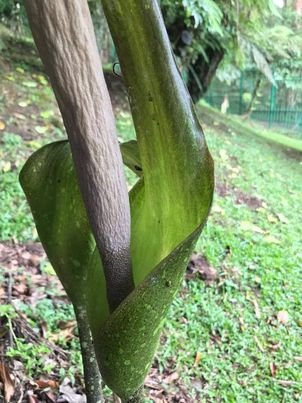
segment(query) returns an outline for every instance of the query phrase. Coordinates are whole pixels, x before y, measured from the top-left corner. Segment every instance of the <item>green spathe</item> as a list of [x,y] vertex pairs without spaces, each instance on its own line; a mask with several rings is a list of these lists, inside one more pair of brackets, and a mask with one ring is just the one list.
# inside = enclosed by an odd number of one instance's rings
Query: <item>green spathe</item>
[[[74,171],[69,144],[64,141],[50,144],[43,147],[31,156],[21,172],[20,181],[29,201],[40,237],[48,256],[71,300],[75,304],[84,306],[88,313],[91,328],[94,336],[99,363],[105,381],[117,394],[125,399],[133,394],[143,382],[152,362],[159,338],[162,322],[182,280],[183,271],[195,242],[201,230],[201,225],[146,277],[110,317],[105,289],[105,282],[100,259],[90,229]],[[138,192],[144,190],[141,181],[133,191]],[[140,278],[139,267],[134,271],[136,279]]]
[[183,272],[194,245],[202,229],[199,228],[182,243],[150,273],[144,281],[135,289],[113,313],[104,324],[98,338],[95,338],[96,349],[99,365],[105,381],[118,395],[126,400],[133,394],[144,381],[144,379],[150,368],[160,335],[163,321],[183,279]]
[[49,259],[62,283],[70,299],[75,306],[87,304],[89,317],[96,319],[91,322],[92,326],[97,326],[110,314],[105,291],[105,280],[103,272],[100,268],[101,262],[90,227],[75,173],[69,144],[66,140],[49,144],[36,151],[27,161],[20,174],[20,182],[29,202],[39,236]]
[[151,270],[206,219],[211,204],[213,189],[213,164],[206,145],[203,133],[195,113],[192,101],[178,70],[157,2],[153,0],[131,0],[117,1],[103,0],[104,11],[114,40],[129,98],[133,120],[135,126],[141,164],[144,174],[144,192],[131,192],[131,207],[132,233],[137,234],[136,243],[132,242],[131,254],[134,267],[140,267],[138,282],[142,281]]

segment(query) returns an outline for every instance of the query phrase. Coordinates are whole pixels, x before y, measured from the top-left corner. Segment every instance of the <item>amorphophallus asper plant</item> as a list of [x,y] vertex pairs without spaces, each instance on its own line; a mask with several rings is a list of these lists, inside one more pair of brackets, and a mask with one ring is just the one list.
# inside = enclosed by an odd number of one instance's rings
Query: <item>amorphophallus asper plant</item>
[[[32,31],[40,54],[52,84],[65,124],[68,140],[46,145],[32,155],[26,163],[20,175],[20,181],[29,202],[41,241],[52,264],[74,306],[78,321],[87,337],[82,347],[88,401],[95,402],[99,400],[97,388],[98,378],[91,379],[97,370],[89,368],[86,348],[91,330],[97,362],[105,383],[124,401],[140,401],[139,391],[150,368],[159,338],[162,324],[171,303],[180,286],[186,265],[210,210],[213,191],[213,163],[190,97],[177,68],[158,5],[156,0],[103,0],[104,11],[113,37],[129,99],[137,140],[118,146],[113,114],[98,55],[87,0],[66,0],[62,2],[25,0],[26,7]],[[138,175],[138,179],[128,195],[122,167],[122,158]]]

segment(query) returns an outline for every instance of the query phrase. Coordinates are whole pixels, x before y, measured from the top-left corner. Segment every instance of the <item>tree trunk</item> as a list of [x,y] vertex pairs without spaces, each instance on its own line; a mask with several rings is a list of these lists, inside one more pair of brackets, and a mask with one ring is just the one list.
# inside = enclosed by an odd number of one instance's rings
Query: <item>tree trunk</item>
[[258,91],[261,83],[261,79],[262,78],[258,77],[255,84],[252,95],[251,100],[249,104],[245,115],[247,116],[245,117],[249,117],[250,113],[251,114],[254,104],[256,100]]
[[204,55],[199,55],[195,62],[189,66],[189,71],[187,85],[189,91],[194,103],[198,102],[206,93],[209,87],[219,65],[223,58],[224,54],[224,50],[221,48],[216,49],[208,48],[205,50],[209,60],[205,60]]
[[51,81],[62,115],[70,143],[79,184],[95,239],[102,259],[106,280],[108,302],[112,312],[134,288],[130,260],[130,212],[128,194],[116,132],[114,117],[107,88],[105,83],[88,6],[87,0],[70,0],[58,1],[24,0],[32,32],[41,57]]
[[[187,87],[192,98],[195,103],[199,101],[206,93],[220,63],[224,56],[224,50],[219,42],[213,38],[211,38],[212,45],[205,48],[205,52],[207,59],[201,54],[199,54],[196,60],[192,61],[191,55],[187,56],[187,48],[191,46],[191,42],[194,36],[194,30],[187,27],[183,18],[178,18],[171,24],[167,28],[170,41],[173,45],[174,52],[183,62],[183,66],[188,68]],[[188,42],[184,41],[182,37],[182,33],[186,33],[188,37]],[[164,8],[164,15],[166,11]]]

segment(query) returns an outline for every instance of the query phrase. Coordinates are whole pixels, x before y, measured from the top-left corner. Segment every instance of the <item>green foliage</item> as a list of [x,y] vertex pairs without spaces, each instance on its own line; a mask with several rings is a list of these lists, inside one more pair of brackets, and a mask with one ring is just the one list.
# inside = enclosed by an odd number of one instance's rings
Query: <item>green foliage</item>
[[251,35],[264,25],[264,18],[268,16],[274,8],[271,1],[258,0],[251,5],[249,1],[243,0],[233,3],[228,3],[221,1],[216,2],[209,0],[201,2],[193,0],[188,1],[184,0],[175,2],[168,0],[162,0],[161,5],[168,31],[170,26],[179,20],[182,23],[183,29],[189,30],[192,37],[192,43],[187,43],[192,47],[194,52],[198,46],[198,42],[203,38],[204,42],[199,45],[205,47],[209,46],[214,47],[219,39],[226,50],[238,41],[238,35]]
[[43,345],[32,343],[26,343],[21,339],[15,339],[16,347],[10,347],[6,353],[8,357],[13,358],[22,362],[26,371],[31,377],[38,373],[49,374],[57,364],[54,362],[46,364],[45,359],[50,352],[49,348]]
[[287,88],[301,88],[298,79],[292,81],[289,77],[293,76],[296,78],[300,77],[302,68],[302,28],[299,20],[301,19],[291,7],[284,7],[282,14],[282,25],[277,25],[272,23],[270,29],[263,33],[268,36],[272,48],[276,51],[269,50],[273,57],[272,57],[274,65],[274,74],[277,79],[282,79]]
[[26,18],[25,13],[24,6],[22,1],[14,0],[0,0],[0,22],[3,22],[12,27],[17,27],[19,30],[23,28],[26,23]]
[[[161,7],[164,17],[166,26],[169,33],[173,48],[178,58],[178,61],[182,68],[187,69],[201,53],[207,62],[209,59],[207,53],[207,47],[209,46],[214,49],[219,46],[218,41],[224,41],[224,33],[222,24],[223,14],[219,6],[214,1],[210,0],[201,2],[193,0],[181,0],[177,1],[163,0],[161,3]],[[179,43],[184,43],[180,52],[178,52]]]
[[211,64],[212,53],[223,48],[224,58],[218,71],[218,76],[221,81],[232,81],[238,77],[238,69],[257,68],[270,82],[275,83],[270,65],[275,62],[279,67],[289,65],[293,68],[296,63],[292,59],[301,60],[301,28],[297,22],[297,17],[291,6],[285,7],[282,13],[278,11],[273,2],[260,0],[255,1],[243,0],[232,2],[219,1],[215,2],[209,0],[201,2],[193,0],[187,1],[178,1],[162,0],[161,5],[170,37],[181,66],[184,70],[191,68],[196,68],[194,64],[199,56],[203,57],[206,63]]
[[9,17],[16,11],[16,4],[10,0],[1,0],[0,3],[0,14],[2,17],[3,18],[4,16]]
[[[221,24],[223,15],[221,10],[217,4],[212,0],[206,0],[202,2],[195,0],[179,0],[173,3],[173,8],[168,7],[168,19],[168,23],[173,21],[178,13],[182,13],[182,16],[185,20],[186,25],[189,27],[196,28],[202,25],[210,32],[214,34],[223,35]],[[167,0],[161,0],[161,6],[164,10],[166,6],[171,6],[171,2]]]

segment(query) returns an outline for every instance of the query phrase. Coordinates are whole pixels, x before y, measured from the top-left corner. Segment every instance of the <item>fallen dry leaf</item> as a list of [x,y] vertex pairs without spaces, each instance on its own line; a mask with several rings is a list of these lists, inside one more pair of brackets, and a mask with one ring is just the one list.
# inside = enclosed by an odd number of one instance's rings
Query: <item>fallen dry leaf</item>
[[44,391],[42,395],[46,402],[49,403],[56,403],[57,401],[57,399],[55,395],[49,391]]
[[40,389],[50,388],[53,389],[57,389],[59,386],[58,382],[57,382],[53,380],[45,380],[41,379],[36,381],[35,382]]
[[4,394],[5,402],[8,403],[10,402],[14,394],[15,390],[14,382],[13,381],[8,367],[2,362],[0,362],[0,380],[2,381],[4,389]]
[[228,155],[226,150],[222,149],[219,151],[220,158],[221,156],[222,161],[225,161],[229,159]]
[[194,278],[197,273],[203,281],[204,280],[207,285],[208,285],[216,280],[218,276],[217,270],[209,264],[209,263],[205,257],[198,253],[195,252],[191,255],[190,260],[187,269],[186,277],[188,281],[189,280]]
[[252,223],[248,221],[242,221],[240,224],[240,228],[244,231],[246,231],[260,234],[264,234],[265,232],[264,230]]
[[280,349],[281,345],[281,343],[279,342],[275,342],[277,343],[272,343],[269,345],[269,349],[272,351],[278,351]]
[[163,381],[166,384],[170,384],[172,383],[179,378],[179,374],[177,372],[173,372],[173,373],[164,378]]
[[289,221],[282,213],[278,213],[277,216],[281,223],[286,224],[290,223],[289,222]]
[[260,319],[261,317],[261,313],[258,302],[254,299],[251,300],[251,301],[254,307],[255,315],[257,319]]
[[197,352],[195,358],[194,362],[194,366],[198,366],[198,364],[199,364],[202,357],[202,354],[199,352]]
[[266,242],[270,244],[279,244],[281,243],[280,240],[275,237],[271,235],[267,235],[269,236],[266,236],[262,239]]
[[287,311],[283,310],[277,313],[277,319],[279,323],[284,324],[288,323],[289,319],[289,315]]
[[69,385],[64,384],[60,386],[60,392],[62,395],[62,400],[63,398],[65,402],[72,403],[86,403],[86,397],[85,395],[81,395],[75,392],[75,390]]
[[13,296],[18,297],[20,296],[18,295],[27,295],[28,293],[28,287],[26,283],[22,282],[13,285]]
[[270,366],[270,370],[272,377],[275,377],[277,370],[277,369],[276,365],[272,362],[269,366]]
[[240,325],[240,330],[243,332],[245,329],[246,328],[243,317],[239,317],[238,320],[238,321]]
[[58,326],[61,330],[70,329],[74,330],[77,326],[77,322],[74,320],[70,320],[68,321],[59,321]]
[[39,401],[36,396],[32,395],[33,394],[28,394],[28,403],[39,403]]
[[1,120],[0,121],[0,131],[3,131],[4,130],[6,126],[4,122]]
[[267,220],[271,223],[277,223],[278,221],[277,217],[275,216],[276,215],[270,214],[267,216]]
[[69,341],[73,339],[74,337],[74,332],[77,326],[77,325],[76,321],[71,320],[66,322],[63,321],[58,324],[58,326],[61,330],[57,333],[50,336],[49,340],[53,342],[57,342],[60,340],[64,339],[65,341]]
[[214,213],[222,215],[225,215],[225,210],[221,207],[216,204],[215,203],[211,210],[212,215]]
[[289,386],[299,385],[299,383],[295,381],[283,380],[279,380],[276,382],[282,386],[286,387]]

